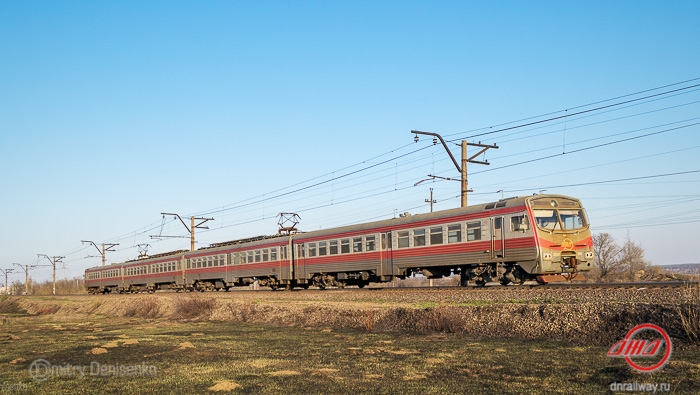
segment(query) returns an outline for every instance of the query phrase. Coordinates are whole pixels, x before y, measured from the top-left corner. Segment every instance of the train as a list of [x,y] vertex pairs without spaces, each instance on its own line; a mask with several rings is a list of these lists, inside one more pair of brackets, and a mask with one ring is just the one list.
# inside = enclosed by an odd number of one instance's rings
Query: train
[[192,251],[178,251],[90,268],[85,271],[85,287],[89,293],[125,293],[154,292],[159,290],[194,291],[227,291],[235,287],[253,284],[273,289],[320,288],[355,286],[362,288],[373,283],[383,283],[418,275],[432,279],[458,275],[461,286],[483,286],[488,283],[515,284],[534,281],[546,284],[554,279],[571,278],[592,269],[594,261],[593,243],[587,214],[579,199],[563,195],[536,194],[531,196],[507,198],[484,204],[413,215],[406,213],[396,218],[308,232],[287,232],[215,244]]

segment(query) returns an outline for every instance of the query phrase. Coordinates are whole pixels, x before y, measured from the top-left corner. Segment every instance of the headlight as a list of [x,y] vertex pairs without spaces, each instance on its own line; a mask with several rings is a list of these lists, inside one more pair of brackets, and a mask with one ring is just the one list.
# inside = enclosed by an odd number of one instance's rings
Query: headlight
[[585,254],[585,258],[588,259],[593,259],[594,255],[594,253],[592,252],[586,252]]
[[552,258],[552,254],[550,253],[544,253],[543,255],[543,259],[547,260],[551,260]]

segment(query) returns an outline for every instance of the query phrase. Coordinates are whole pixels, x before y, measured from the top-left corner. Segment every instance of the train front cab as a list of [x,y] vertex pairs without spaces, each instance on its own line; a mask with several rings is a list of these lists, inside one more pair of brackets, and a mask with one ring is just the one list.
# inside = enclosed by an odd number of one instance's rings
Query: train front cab
[[530,273],[536,276],[537,280],[542,283],[567,279],[583,278],[582,272],[589,271],[593,266],[593,244],[588,220],[584,209],[579,200],[573,198],[555,195],[535,197],[528,199],[528,208],[536,234],[536,239],[538,247],[538,257],[533,268],[525,268]]

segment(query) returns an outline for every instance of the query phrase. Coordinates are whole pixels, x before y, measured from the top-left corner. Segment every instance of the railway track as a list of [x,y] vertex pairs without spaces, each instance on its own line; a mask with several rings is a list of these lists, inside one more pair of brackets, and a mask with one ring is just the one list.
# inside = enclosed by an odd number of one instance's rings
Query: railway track
[[[543,284],[537,284],[535,283],[529,284],[502,286],[497,284],[482,286],[469,286],[465,287],[455,286],[411,287],[387,287],[365,288],[370,291],[392,290],[462,290],[472,292],[489,292],[540,289],[648,289],[671,288],[677,288],[686,286],[693,283],[684,281],[669,281],[665,282],[634,282],[612,283],[589,283],[563,282]],[[345,290],[358,290],[360,289],[346,288]],[[330,291],[339,289],[328,289]]]

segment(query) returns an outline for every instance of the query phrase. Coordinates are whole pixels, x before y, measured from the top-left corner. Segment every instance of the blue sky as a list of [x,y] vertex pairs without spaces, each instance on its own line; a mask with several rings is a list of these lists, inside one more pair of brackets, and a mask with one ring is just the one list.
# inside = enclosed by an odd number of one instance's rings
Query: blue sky
[[[698,2],[286,2],[36,2],[1,2],[0,7],[0,186],[0,202],[5,209],[0,268],[37,263],[37,254],[66,256],[66,277],[80,276],[85,268],[99,264],[94,247],[80,244],[82,239],[120,244],[107,261],[117,262],[137,257],[136,244],[148,243],[152,254],[190,247],[188,239],[151,239],[149,235],[186,235],[186,229],[169,217],[163,224],[160,212],[213,217],[208,230],[197,235],[198,245],[275,232],[278,212],[299,212],[303,231],[392,217],[397,212],[426,213],[429,188],[434,188],[437,210],[459,206],[459,184],[447,180],[413,185],[429,174],[458,177],[444,150],[426,138],[414,144],[410,129],[438,132],[449,139],[497,143],[500,148],[486,153],[491,166],[469,165],[470,203],[477,204],[508,196],[533,194],[541,190],[579,197],[587,205],[594,232],[611,232],[620,242],[627,236],[644,246],[649,260],[658,264],[700,262],[693,246],[699,217],[700,172],[615,182],[610,181],[700,170],[699,106],[700,61],[697,49],[700,33]],[[611,108],[478,137],[479,133],[527,123],[522,119],[542,120],[615,103]],[[45,266],[31,273],[37,279],[49,279],[51,270]],[[648,90],[644,93],[580,108],[585,105]],[[572,153],[515,165],[564,152]]]

